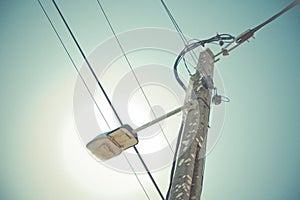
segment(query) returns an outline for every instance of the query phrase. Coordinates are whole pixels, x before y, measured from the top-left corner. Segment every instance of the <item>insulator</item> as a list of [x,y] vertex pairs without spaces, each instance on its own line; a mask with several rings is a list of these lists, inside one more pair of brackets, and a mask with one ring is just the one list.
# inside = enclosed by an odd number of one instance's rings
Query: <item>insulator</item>
[[222,96],[217,94],[215,94],[212,99],[212,103],[216,105],[220,105],[222,101]]

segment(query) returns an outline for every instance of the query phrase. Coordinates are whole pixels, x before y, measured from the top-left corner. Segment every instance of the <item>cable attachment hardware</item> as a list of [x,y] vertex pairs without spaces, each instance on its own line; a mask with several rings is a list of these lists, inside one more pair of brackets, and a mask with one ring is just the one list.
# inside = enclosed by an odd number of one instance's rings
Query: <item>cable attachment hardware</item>
[[230,102],[230,99],[228,97],[219,95],[217,92],[217,88],[214,88],[214,94],[212,98],[212,103],[215,105],[219,105],[223,102]]
[[211,89],[211,90],[215,89],[213,80],[211,76],[206,76],[208,77],[203,76],[201,79],[202,85],[207,89]]
[[222,49],[222,55],[224,56],[228,56],[229,55],[229,51],[227,49],[223,48]]

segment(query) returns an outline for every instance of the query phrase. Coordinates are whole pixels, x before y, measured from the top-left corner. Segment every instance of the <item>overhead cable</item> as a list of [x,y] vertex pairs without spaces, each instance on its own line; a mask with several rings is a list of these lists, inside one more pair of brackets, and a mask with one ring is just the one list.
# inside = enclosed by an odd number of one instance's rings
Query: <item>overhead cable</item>
[[[141,85],[140,82],[137,77],[136,73],[135,73],[131,64],[122,45],[106,13],[103,6],[99,0],[97,0],[97,1],[102,13],[104,16],[114,36],[125,59],[139,87],[147,103],[151,110],[151,111],[155,118],[157,118],[155,113],[151,105],[149,100],[146,95],[144,90]],[[133,147],[143,165],[146,170],[148,175],[155,187],[161,198],[164,200],[164,197],[161,191],[153,177],[145,162],[139,152],[135,145],[134,147]],[[169,142],[160,124],[159,125],[161,130],[164,137],[168,144],[171,151],[173,151]]]
[[[64,49],[73,65],[84,84],[88,92],[96,106],[98,110],[99,111],[108,127],[109,128],[111,129],[99,106],[90,90],[87,85],[86,82],[82,76],[79,69],[78,68],[75,63],[66,47],[54,25],[48,14],[44,8],[40,0],[37,0],[46,17],[55,33]],[[131,169],[139,183],[148,200],[150,200],[150,198],[145,189],[139,178],[136,173],[133,167],[125,154],[123,154]]]

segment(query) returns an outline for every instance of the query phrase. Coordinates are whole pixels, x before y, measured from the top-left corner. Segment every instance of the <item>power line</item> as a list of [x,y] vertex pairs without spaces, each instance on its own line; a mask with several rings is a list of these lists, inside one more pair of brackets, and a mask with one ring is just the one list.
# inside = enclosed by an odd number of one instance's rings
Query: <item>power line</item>
[[[179,84],[183,89],[184,90],[186,90],[186,87],[183,82],[180,78],[178,74],[178,70],[177,69],[180,62],[182,59],[185,63],[185,59],[184,57],[188,52],[192,51],[200,46],[203,46],[208,43],[211,43],[219,41],[226,42],[230,42],[234,41],[235,38],[229,34],[217,34],[217,35],[205,40],[201,40],[190,44],[185,47],[180,53],[175,61],[173,68],[173,71],[176,79]],[[204,69],[203,67],[202,69]],[[200,66],[199,67],[200,69]]]
[[[67,23],[59,9],[54,0],[53,2],[55,6],[70,33],[80,52],[87,63],[89,68],[106,98],[119,121],[122,126],[123,124],[106,93],[89,62],[88,61],[80,46]],[[201,45],[200,43],[193,43],[192,45],[188,44],[185,37],[183,33],[170,12],[163,0],[161,0],[165,8],[177,31],[181,36],[182,39],[185,43],[185,48],[178,57],[176,61],[174,66],[178,67],[177,66],[178,63],[182,58],[188,71],[188,69],[184,56],[187,53],[191,51],[193,53],[193,49]],[[93,100],[106,123],[110,129],[109,125],[107,122],[96,101],[77,67],[74,62],[62,40],[41,3],[40,0],[37,0],[39,3],[43,11],[51,25],[59,40],[76,70]],[[280,15],[299,3],[300,0],[295,1],[286,8],[279,13],[263,23],[253,29],[251,29],[247,32],[236,38],[235,42],[239,43],[236,47],[247,39],[254,34],[254,32],[258,30],[275,19]],[[97,0],[100,6],[105,17],[108,22],[113,33],[122,51],[124,56],[130,67],[136,80],[152,111],[154,115],[154,113],[148,99],[144,92],[136,75],[118,38],[112,26],[99,1]],[[148,168],[135,146],[134,148],[136,152],[151,179],[159,193],[163,200],[164,198],[159,189]],[[124,155],[126,159],[138,180],[144,191],[148,199],[150,199],[143,186],[136,174],[133,168],[126,155]],[[174,156],[174,164],[176,161],[176,153],[178,149],[177,147]],[[171,183],[173,178],[173,174],[171,172]],[[167,199],[169,195],[169,191],[168,190]],[[179,141],[182,136],[179,136]],[[203,69],[206,74],[205,68]],[[172,171],[174,170],[172,167]]]
[[141,181],[138,177],[134,169],[129,160],[127,156],[123,153],[124,156],[126,160],[134,174],[139,183],[139,184],[142,188],[142,189],[148,200],[150,200],[150,198],[148,194],[145,189],[145,188],[141,182]]
[[[37,0],[39,4],[50,24],[55,33],[68,56],[73,65],[77,72],[84,84],[89,94],[96,106],[98,110],[102,116],[109,129],[111,129],[106,119],[101,111],[101,110],[95,99],[87,85],[86,82],[82,76],[70,54],[60,36],[53,23],[43,6],[40,0]],[[135,171],[129,160],[125,154],[123,154],[131,169],[139,183],[148,200],[150,200],[150,198]]]
[[[128,65],[129,66],[132,73],[147,103],[151,111],[155,118],[157,118],[157,116],[154,111],[146,94],[142,86],[141,85],[139,80],[131,64],[121,43],[106,13],[100,1],[98,0],[97,1],[99,6],[110,28],[116,40]],[[171,151],[174,153],[170,144],[163,129],[159,123],[159,125],[160,129],[163,134],[164,137]]]
[[87,84],[82,75],[80,71],[76,65],[70,54],[61,38],[60,34],[59,34],[54,25],[48,14],[41,3],[40,0],[37,0],[43,12],[46,17],[52,28],[59,40],[63,48],[71,62],[76,71],[83,83],[93,101],[102,117],[104,120],[109,129],[111,129],[111,128],[108,123],[100,108]]
[[97,82],[98,85],[105,97],[110,106],[118,120],[122,125],[122,122],[119,115],[118,114],[109,98],[101,83],[96,74],[93,68],[87,58],[79,44],[77,40],[69,26],[62,13],[55,1],[56,0],[52,0],[53,3],[60,16],[64,23],[77,47],[85,61],[93,76]]
[[180,127],[178,136],[176,144],[175,152],[173,158],[171,169],[170,176],[169,186],[167,192],[166,199],[168,200],[169,198],[170,193],[172,184],[175,171],[177,160],[178,153],[179,149],[179,146],[181,142],[182,138],[184,125],[185,125],[183,121],[182,120]]
[[285,8],[278,13],[273,16],[264,22],[252,29],[254,31],[256,31],[260,29],[266,25],[273,21],[280,16],[295,6],[300,3],[300,0],[297,0],[295,1],[290,4]]
[[[161,3],[171,21],[180,37],[183,42],[185,46],[188,46],[188,41],[186,37],[176,21],[167,5],[164,1],[165,0],[160,0]],[[198,61],[197,60],[197,56],[194,51],[191,51],[191,56],[196,65],[197,65]],[[203,69],[204,74],[207,76],[208,73],[207,73],[205,69]],[[195,67],[194,67],[195,69],[197,68]]]
[[[55,1],[56,0],[52,0],[53,3],[55,7],[63,21],[70,34],[79,50],[82,56],[86,62],[89,68],[92,73],[98,84],[98,85],[105,96],[105,97],[113,111],[118,120],[121,125],[123,125],[123,123],[120,118],[118,114],[110,100],[95,72],[84,53],[77,40],[69,26],[62,13]],[[146,165],[139,152],[137,148],[134,145],[134,149],[143,165],[147,172],[149,176],[155,187],[161,196],[163,197],[162,194],[150,172],[150,171]]]
[[226,45],[220,52],[215,55],[215,58],[222,54],[225,55],[229,55],[229,51],[230,52],[238,47],[243,43],[252,37],[254,37],[254,34],[259,30],[276,19],[280,16],[288,11],[300,3],[300,0],[295,0],[297,1],[294,1],[282,10],[273,16],[262,23],[251,29],[249,29],[244,32],[238,36],[237,36],[235,40]]
[[[146,95],[145,92],[142,87],[139,80],[138,79],[136,73],[135,73],[131,64],[122,45],[106,13],[100,1],[98,0],[97,1],[99,6],[113,34],[126,61],[131,70],[132,73],[147,103],[151,110],[151,111],[155,118],[157,118],[157,117],[151,105],[149,100]],[[161,198],[164,199],[164,197],[152,175],[145,162],[138,151],[135,145],[134,147],[133,147],[137,154],[139,158],[147,172],[148,175],[155,187]],[[173,151],[169,142],[160,124],[159,124],[162,134],[163,132],[164,137],[168,144],[172,152],[174,152]]]
[[164,8],[173,24],[178,33],[180,37],[186,46],[188,43],[188,41],[185,36],[178,24],[172,14],[168,7],[164,1],[165,0],[160,0]]

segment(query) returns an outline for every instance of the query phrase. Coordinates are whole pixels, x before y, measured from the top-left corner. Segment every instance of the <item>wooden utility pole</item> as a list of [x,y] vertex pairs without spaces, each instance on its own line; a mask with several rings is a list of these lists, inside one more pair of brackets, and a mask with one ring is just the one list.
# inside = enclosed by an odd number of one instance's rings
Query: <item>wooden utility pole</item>
[[182,136],[180,140],[179,152],[177,158],[175,172],[173,176],[170,193],[168,200],[200,200],[200,196],[202,191],[203,175],[205,160],[206,147],[208,127],[209,127],[209,121],[211,97],[213,87],[214,56],[212,52],[208,49],[200,53],[197,69],[195,74],[191,76],[186,96],[186,103],[192,101],[197,102],[195,108],[185,111],[183,116],[184,126]]
[[[214,65],[214,58],[222,54],[226,55],[233,50],[252,37],[259,30],[292,8],[300,3],[300,0],[295,0],[285,8],[264,22],[253,28],[246,31],[235,38],[235,40],[226,45],[222,50],[214,56],[210,50],[208,49],[200,53],[199,59],[197,67],[197,72],[191,77],[187,91],[186,97],[186,101],[196,101],[197,105],[195,109],[186,111],[184,117],[183,116],[184,126],[182,136],[180,139],[179,153],[177,154],[177,158],[175,172],[172,178],[170,192],[168,195],[168,200],[200,200],[202,189],[204,167],[209,119],[212,90],[214,89],[213,81]],[[221,96],[215,96],[214,101],[217,105],[222,102]]]

